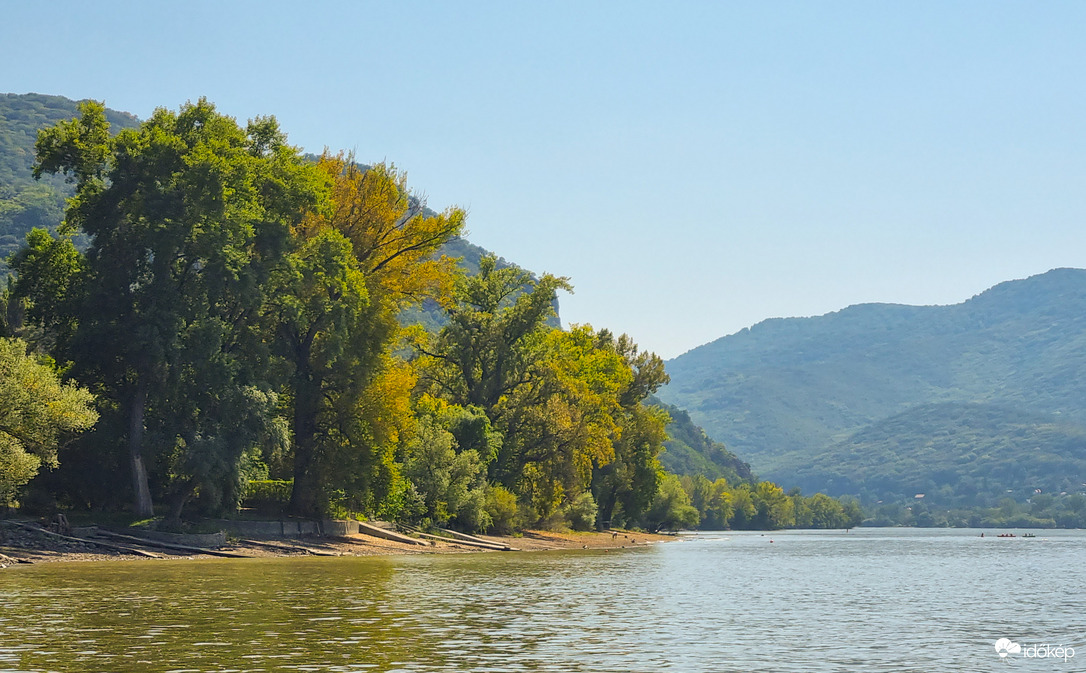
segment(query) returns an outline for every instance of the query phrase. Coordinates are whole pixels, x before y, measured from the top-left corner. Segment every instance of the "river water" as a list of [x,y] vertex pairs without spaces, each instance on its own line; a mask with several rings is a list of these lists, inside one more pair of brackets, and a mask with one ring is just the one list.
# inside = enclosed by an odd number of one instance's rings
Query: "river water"
[[[1038,531],[1035,539],[1001,539],[969,530],[857,529],[848,532],[709,533],[642,549],[358,558],[325,558],[45,564],[0,569],[0,671],[775,671],[803,673],[871,671],[1086,671],[1086,532]],[[993,644],[1002,637],[1020,644],[1002,660]]]

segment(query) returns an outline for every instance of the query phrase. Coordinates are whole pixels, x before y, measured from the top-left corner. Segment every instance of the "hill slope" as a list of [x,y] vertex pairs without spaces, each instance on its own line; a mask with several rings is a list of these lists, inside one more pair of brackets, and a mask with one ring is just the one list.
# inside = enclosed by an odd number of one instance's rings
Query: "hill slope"
[[819,454],[788,456],[791,467],[780,472],[781,480],[808,490],[822,489],[833,494],[857,494],[866,499],[907,500],[923,493],[925,499],[949,506],[994,505],[1007,496],[1020,500],[1042,493],[1082,491],[1081,475],[1086,474],[1086,427],[1061,421],[1053,416],[983,404],[943,403],[920,406],[870,425]]
[[[959,305],[922,307],[878,304],[858,305],[820,317],[770,320],[693,350],[667,363],[672,383],[659,393],[663,400],[686,408],[711,436],[750,460],[755,471],[784,485],[857,493],[865,487],[874,495],[890,497],[916,485],[904,477],[909,468],[896,458],[934,465],[934,458],[916,448],[968,426],[980,444],[1015,436],[1019,448],[1004,455],[1016,471],[1024,472],[1031,455],[1054,453],[1078,466],[1074,438],[1086,425],[1086,270],[1058,269],[1028,279],[1003,283]],[[865,460],[874,463],[860,478],[841,483],[842,470]],[[939,404],[974,405],[966,423],[959,412],[938,412]],[[1012,427],[997,422],[1001,413],[1031,418]],[[1086,473],[1067,474],[1081,486]],[[1060,432],[1048,432],[1050,423],[1058,424]],[[1003,412],[979,411],[996,407]]]
[[[77,102],[66,97],[32,94],[0,94],[0,278],[3,274],[3,260],[21,245],[27,232],[36,227],[54,228],[63,218],[64,201],[73,191],[61,176],[45,176],[39,181],[33,180],[34,148],[38,129],[78,115]],[[114,110],[107,110],[106,115],[112,130],[138,126],[139,120],[132,115]]]
[[703,429],[695,424],[686,411],[674,406],[664,403],[653,397],[648,400],[649,404],[659,406],[669,413],[672,419],[666,429],[668,437],[659,460],[666,470],[679,475],[701,475],[713,481],[722,477],[732,484],[754,479],[749,465],[730,452],[724,445],[709,438]]

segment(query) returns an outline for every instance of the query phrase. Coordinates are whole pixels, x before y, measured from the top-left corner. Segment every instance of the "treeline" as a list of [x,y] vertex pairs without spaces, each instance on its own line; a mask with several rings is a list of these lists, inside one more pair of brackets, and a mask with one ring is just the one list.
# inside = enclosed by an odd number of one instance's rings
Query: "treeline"
[[[557,292],[571,289],[567,279],[546,274],[539,278],[486,256],[473,276],[457,275],[453,261],[435,252],[464,229],[464,212],[456,207],[436,215],[408,190],[404,176],[390,165],[363,170],[342,154],[307,160],[288,144],[273,118],[259,118],[241,126],[203,99],[176,112],[160,109],[138,127],[111,135],[102,104],[81,103],[81,117],[40,131],[34,176],[61,174],[75,186],[59,236],[36,228],[9,262],[15,275],[4,294],[1,328],[12,360],[31,361],[62,376],[76,395],[93,396],[98,422],[60,451],[58,469],[44,471],[24,487],[40,463],[56,464],[56,451],[0,430],[23,459],[17,474],[0,459],[6,499],[73,509],[116,509],[128,505],[137,516],[215,515],[235,510],[251,481],[289,481],[288,511],[298,516],[353,514],[501,532],[528,525],[637,525],[655,501],[663,472],[658,461],[668,415],[643,401],[667,380],[661,359],[638,349],[631,339],[581,325],[564,332],[551,325]],[[448,311],[448,323],[437,333],[401,326],[397,316],[422,301],[437,302]],[[88,426],[94,413],[81,397],[80,422],[57,428],[57,434]],[[72,244],[76,232],[88,236],[85,251]]]
[[864,513],[855,499],[835,499],[820,493],[807,497],[797,490],[787,493],[778,485],[767,481],[747,481],[731,484],[723,478],[712,481],[701,475],[686,475],[681,478],[668,474],[660,487],[660,492],[646,518],[650,528],[698,528],[706,530],[767,530],[789,528],[837,529],[856,527],[864,521]]
[[1040,493],[1032,495],[1026,502],[1020,502],[1008,497],[1001,499],[995,506],[966,508],[941,506],[916,500],[909,504],[888,503],[870,507],[870,524],[878,526],[1003,528],[1086,528],[1086,495],[1079,493],[1062,493],[1056,494]]

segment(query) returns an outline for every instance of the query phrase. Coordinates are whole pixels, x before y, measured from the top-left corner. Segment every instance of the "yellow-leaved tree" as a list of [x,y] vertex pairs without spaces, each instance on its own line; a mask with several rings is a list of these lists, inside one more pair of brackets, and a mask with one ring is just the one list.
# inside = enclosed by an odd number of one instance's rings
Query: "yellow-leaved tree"
[[277,277],[278,290],[266,311],[275,329],[281,354],[292,369],[285,394],[292,414],[293,486],[290,508],[296,514],[312,516],[326,512],[333,500],[346,498],[373,510],[393,488],[397,473],[392,459],[395,446],[403,440],[410,413],[407,401],[412,375],[392,352],[402,332],[397,316],[408,306],[429,299],[447,303],[455,261],[436,255],[442,245],[463,231],[464,211],[454,208],[435,214],[407,189],[405,176],[391,166],[359,167],[349,156],[324,154],[317,165],[331,184],[330,207],[310,213],[292,232],[294,250]]

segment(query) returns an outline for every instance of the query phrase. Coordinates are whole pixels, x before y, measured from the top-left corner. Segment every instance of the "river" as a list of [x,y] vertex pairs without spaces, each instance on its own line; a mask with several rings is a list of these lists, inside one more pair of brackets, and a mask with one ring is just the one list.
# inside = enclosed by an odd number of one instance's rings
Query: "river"
[[[642,549],[353,558],[312,558],[40,564],[0,569],[0,671],[727,671],[836,672],[875,671],[1086,671],[1086,532],[1036,530],[1037,538],[1000,539],[991,531],[911,529],[856,529],[850,532],[706,533]],[[1001,659],[993,644],[1002,637],[1019,644]]]

